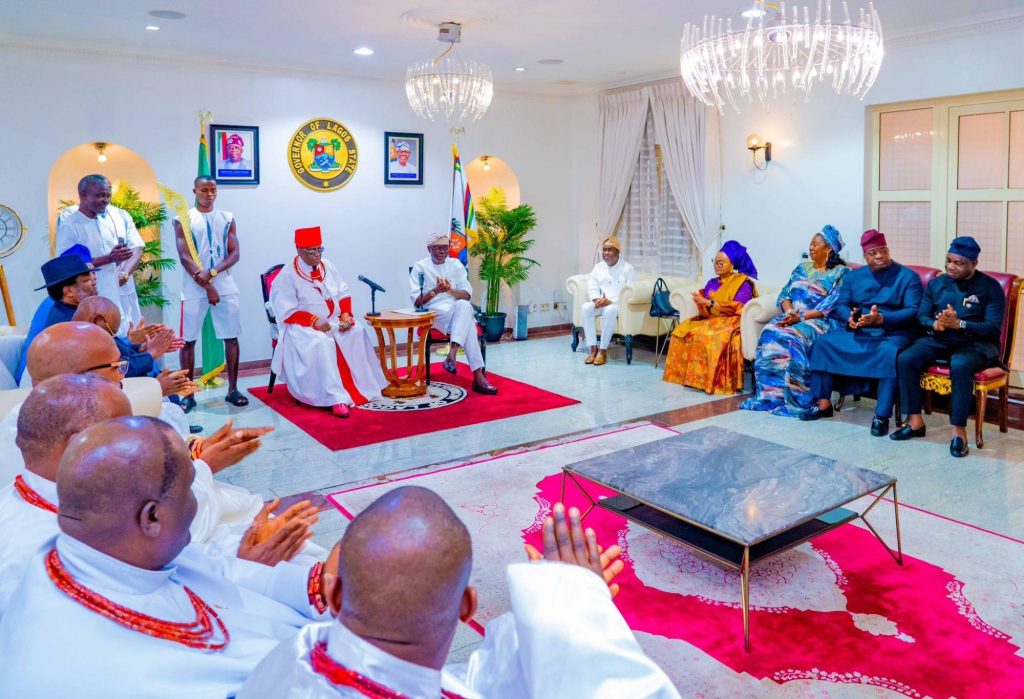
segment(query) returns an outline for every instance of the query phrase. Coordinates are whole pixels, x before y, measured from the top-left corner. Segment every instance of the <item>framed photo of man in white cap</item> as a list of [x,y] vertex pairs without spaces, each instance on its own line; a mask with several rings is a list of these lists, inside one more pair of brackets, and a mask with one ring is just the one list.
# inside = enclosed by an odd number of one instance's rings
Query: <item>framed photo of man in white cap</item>
[[384,181],[386,185],[423,185],[423,134],[409,133],[385,132],[385,156]]
[[259,184],[259,142],[258,127],[211,124],[210,128],[209,151],[212,176],[218,184]]

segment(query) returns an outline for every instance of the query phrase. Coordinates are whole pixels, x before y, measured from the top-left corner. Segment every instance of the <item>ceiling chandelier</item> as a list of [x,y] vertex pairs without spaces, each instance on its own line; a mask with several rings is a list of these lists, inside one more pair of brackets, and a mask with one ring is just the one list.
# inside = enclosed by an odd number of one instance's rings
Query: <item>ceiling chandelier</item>
[[478,121],[487,110],[493,97],[493,83],[490,67],[474,61],[462,61],[454,52],[455,44],[461,42],[461,25],[453,22],[446,22],[439,25],[438,41],[449,43],[449,47],[435,59],[410,66],[407,71],[406,93],[410,106],[418,116],[433,121],[440,120],[459,127],[465,120]]
[[832,24],[831,0],[819,0],[812,24],[808,8],[794,6],[787,22],[787,2],[776,4],[757,0],[753,11],[746,12],[746,28],[734,30],[730,19],[706,15],[702,26],[687,23],[682,36],[680,66],[683,79],[691,93],[707,105],[716,107],[721,114],[726,103],[738,112],[737,96],[753,101],[756,96],[765,107],[789,91],[808,100],[815,83],[830,84],[836,93],[849,93],[862,99],[874,82],[883,59],[883,44],[881,24],[873,5],[860,9],[857,23],[851,23],[847,2],[842,2],[843,22]]

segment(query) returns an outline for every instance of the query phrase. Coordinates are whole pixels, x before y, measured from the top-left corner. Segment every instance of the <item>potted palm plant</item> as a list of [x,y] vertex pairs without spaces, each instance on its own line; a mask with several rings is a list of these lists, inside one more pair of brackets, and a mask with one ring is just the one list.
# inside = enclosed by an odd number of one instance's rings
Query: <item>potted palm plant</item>
[[500,292],[503,283],[511,287],[526,280],[532,267],[539,265],[537,261],[524,256],[536,241],[527,237],[537,224],[536,216],[532,207],[524,203],[509,210],[504,192],[496,187],[490,194],[483,198],[476,214],[477,236],[475,243],[469,249],[471,255],[480,259],[479,277],[486,285],[486,298],[483,319],[487,342],[497,342],[504,331],[506,314],[498,311]]

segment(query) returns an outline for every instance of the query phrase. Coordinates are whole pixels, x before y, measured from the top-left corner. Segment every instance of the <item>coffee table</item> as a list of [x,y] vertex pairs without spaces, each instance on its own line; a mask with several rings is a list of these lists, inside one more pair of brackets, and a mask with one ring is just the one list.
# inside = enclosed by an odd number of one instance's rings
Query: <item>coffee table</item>
[[[597,457],[563,467],[562,500],[568,482],[573,482],[590,502],[583,518],[597,506],[670,538],[740,573],[744,647],[749,650],[749,587],[751,566],[788,550],[855,519],[861,519],[899,565],[903,563],[896,484],[897,478],[718,427],[706,427],[672,437]],[[892,550],[865,516],[891,492],[896,526],[896,552]],[[584,479],[619,493],[615,497],[593,498],[580,481]],[[861,513],[842,507],[870,493],[876,497]]]
[[[375,316],[367,315],[363,318],[374,330],[378,339],[377,350],[382,369],[389,385],[381,390],[382,395],[391,398],[405,398],[423,395],[427,393],[425,346],[428,332],[436,316],[436,312],[428,312],[413,314],[395,311],[384,311]],[[396,331],[406,330],[405,351],[405,368],[401,367],[397,349],[400,339],[396,339]],[[388,337],[385,342],[385,331]]]

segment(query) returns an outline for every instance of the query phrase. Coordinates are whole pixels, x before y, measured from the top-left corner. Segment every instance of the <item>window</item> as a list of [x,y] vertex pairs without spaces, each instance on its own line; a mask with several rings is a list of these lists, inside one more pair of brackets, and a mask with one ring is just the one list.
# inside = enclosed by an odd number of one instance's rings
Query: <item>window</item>
[[[982,247],[981,270],[1004,271],[1024,276],[1024,90],[1010,91],[871,107],[870,166],[872,180],[868,216],[872,226],[886,233],[894,259],[905,264],[942,267],[949,240],[959,235],[972,235]],[[1018,339],[1011,359],[1012,385],[1024,388],[1024,305],[1016,321]]]
[[636,169],[616,231],[623,247],[623,255],[638,271],[693,278],[696,273],[696,258],[691,238],[672,195],[661,165],[660,147],[654,142],[653,116],[649,108]]

